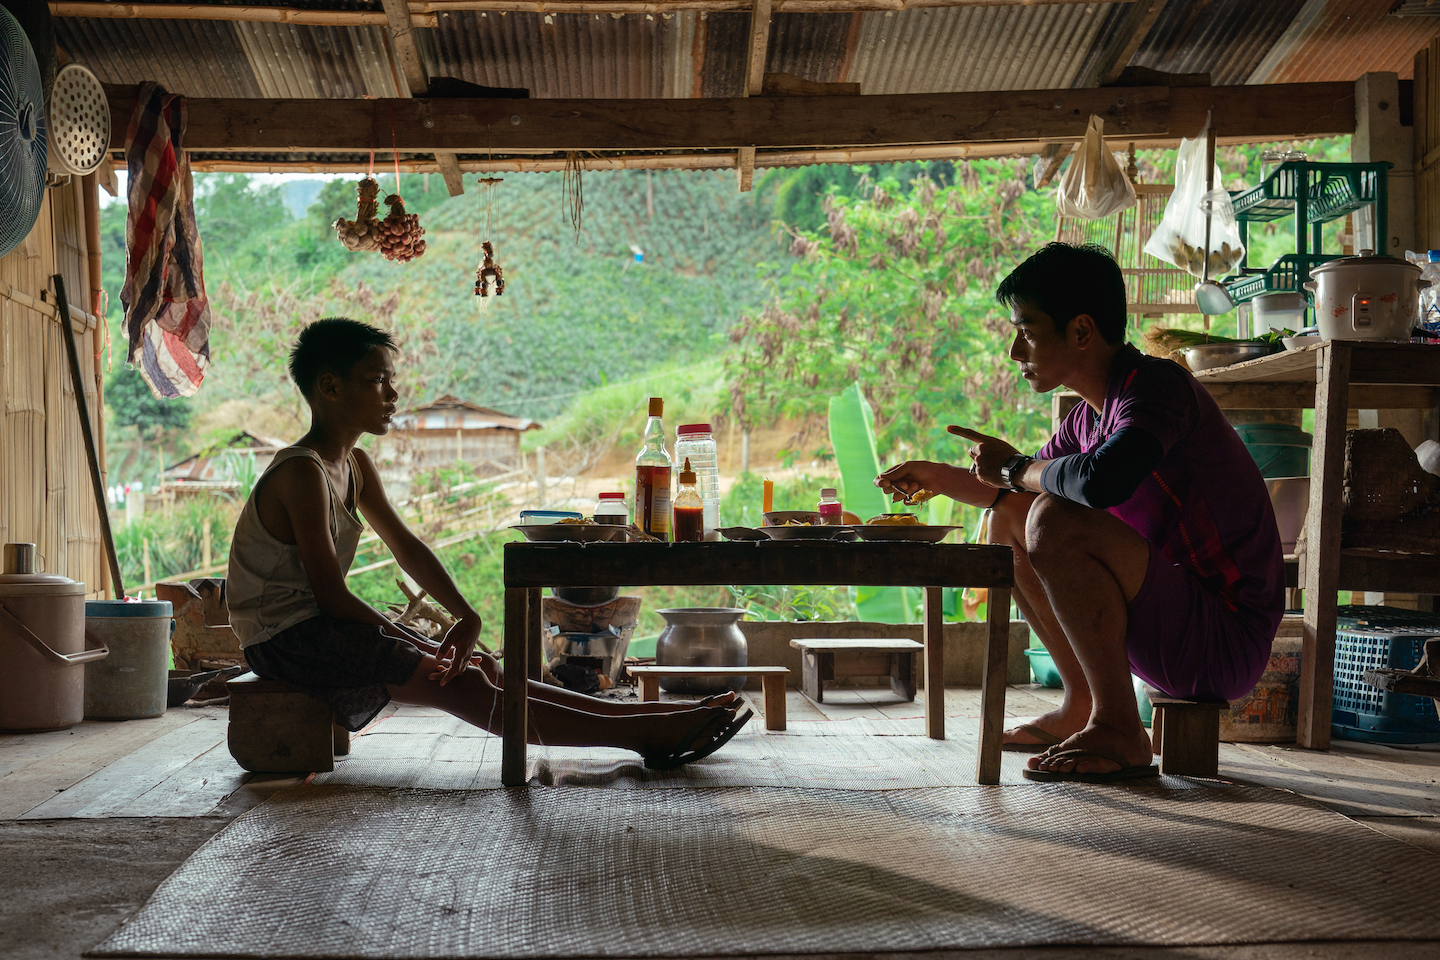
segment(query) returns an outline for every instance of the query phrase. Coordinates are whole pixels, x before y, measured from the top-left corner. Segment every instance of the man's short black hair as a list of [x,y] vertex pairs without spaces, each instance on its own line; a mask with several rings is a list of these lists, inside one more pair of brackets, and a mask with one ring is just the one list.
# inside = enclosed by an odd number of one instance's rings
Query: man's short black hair
[[1093,318],[1104,340],[1113,346],[1123,343],[1125,338],[1127,297],[1124,277],[1110,251],[1097,244],[1072,245],[1053,241],[1021,263],[999,285],[995,298],[1011,309],[1028,302],[1051,317],[1059,334],[1064,336],[1073,317],[1086,313]]
[[345,377],[375,346],[396,349],[397,345],[391,334],[369,324],[343,317],[330,317],[313,322],[302,330],[290,354],[288,367],[291,377],[303,395],[310,397],[321,373],[330,372]]

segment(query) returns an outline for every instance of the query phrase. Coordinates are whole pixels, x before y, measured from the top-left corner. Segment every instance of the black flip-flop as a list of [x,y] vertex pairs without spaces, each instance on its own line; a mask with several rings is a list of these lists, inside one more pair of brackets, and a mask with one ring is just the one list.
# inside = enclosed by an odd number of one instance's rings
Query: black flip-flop
[[1087,757],[1103,759],[1118,764],[1119,770],[1104,772],[1053,771],[1028,768],[1022,771],[1022,776],[1033,781],[1046,782],[1068,782],[1104,784],[1150,777],[1158,777],[1159,771],[1157,765],[1129,765],[1122,756],[1097,748],[1076,748],[1048,753],[1044,759],[1067,758],[1077,760]]
[[686,764],[702,759],[713,753],[726,744],[753,716],[753,710],[747,709],[726,724],[717,736],[704,746],[687,751],[683,750],[662,756],[645,758],[644,763],[647,768],[661,771],[674,769]]

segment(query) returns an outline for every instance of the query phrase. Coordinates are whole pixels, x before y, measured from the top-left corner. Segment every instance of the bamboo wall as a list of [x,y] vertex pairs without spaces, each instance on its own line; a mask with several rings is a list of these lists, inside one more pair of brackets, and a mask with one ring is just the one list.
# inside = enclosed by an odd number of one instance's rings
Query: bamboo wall
[[1440,37],[1416,54],[1415,63],[1413,105],[1416,207],[1416,250],[1440,249]]
[[[84,582],[92,598],[108,591],[108,575],[99,521],[68,361],[50,277],[58,272],[64,277],[73,318],[90,304],[81,180],[75,177],[69,184],[49,190],[37,222],[24,243],[0,259],[0,383],[3,387],[3,423],[0,427],[0,542],[30,541],[45,559],[44,570]],[[99,443],[103,443],[99,392],[98,333],[94,317],[71,319],[79,350],[84,390]]]

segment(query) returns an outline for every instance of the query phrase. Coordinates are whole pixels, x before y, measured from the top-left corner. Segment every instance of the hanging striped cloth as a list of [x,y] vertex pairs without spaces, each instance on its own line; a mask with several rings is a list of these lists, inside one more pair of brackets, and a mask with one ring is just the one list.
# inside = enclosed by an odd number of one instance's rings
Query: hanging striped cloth
[[202,250],[193,208],[193,187],[188,157],[180,147],[186,123],[186,99],[152,82],[141,83],[126,137],[129,209],[126,227],[127,256],[125,281],[121,293],[129,347],[127,356],[157,397],[173,398],[193,395],[199,388],[210,359],[208,337],[211,315],[204,287]]

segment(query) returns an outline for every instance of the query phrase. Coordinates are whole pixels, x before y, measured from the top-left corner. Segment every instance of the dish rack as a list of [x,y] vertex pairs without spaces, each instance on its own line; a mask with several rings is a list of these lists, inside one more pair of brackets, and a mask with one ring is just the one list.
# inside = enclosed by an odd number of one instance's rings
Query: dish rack
[[1331,734],[1337,738],[1383,743],[1419,743],[1440,742],[1440,721],[1434,699],[1379,690],[1364,683],[1365,671],[1385,668],[1411,670],[1418,664],[1427,638],[1440,636],[1440,616],[1390,607],[1366,606],[1343,606],[1337,610],[1335,667]]
[[1060,216],[1057,220],[1056,240],[1072,244],[1097,243],[1112,251],[1125,279],[1128,313],[1151,317],[1169,314],[1199,314],[1193,294],[1195,279],[1185,271],[1143,253],[1145,245],[1163,217],[1173,186],[1169,184],[1134,184],[1138,203],[1115,214],[1094,221]]
[[1266,292],[1302,292],[1314,266],[1345,254],[1322,252],[1322,225],[1368,207],[1373,207],[1377,255],[1387,254],[1387,172],[1393,165],[1387,162],[1363,163],[1340,163],[1293,160],[1280,164],[1256,186],[1230,193],[1240,233],[1249,256],[1249,223],[1268,222],[1294,215],[1295,221],[1295,253],[1281,256],[1268,268],[1250,270],[1242,261],[1240,276],[1225,283],[1226,290],[1237,305]]

